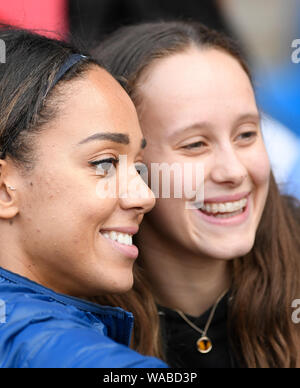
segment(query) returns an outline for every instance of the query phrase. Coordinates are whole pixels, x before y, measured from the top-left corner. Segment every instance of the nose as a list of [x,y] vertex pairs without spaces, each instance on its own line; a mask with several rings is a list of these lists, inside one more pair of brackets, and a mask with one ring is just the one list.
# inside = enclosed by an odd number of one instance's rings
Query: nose
[[241,185],[249,174],[246,167],[243,163],[236,151],[234,150],[233,146],[230,145],[217,150],[214,157],[214,161],[211,166],[210,176],[213,182],[220,184],[227,185],[231,187],[237,187]]
[[128,170],[127,176],[120,177],[119,187],[120,197],[120,204],[122,208],[127,210],[134,209],[137,213],[142,214],[149,212],[153,208],[155,204],[155,198],[154,194],[139,174],[136,169],[135,166],[131,166]]

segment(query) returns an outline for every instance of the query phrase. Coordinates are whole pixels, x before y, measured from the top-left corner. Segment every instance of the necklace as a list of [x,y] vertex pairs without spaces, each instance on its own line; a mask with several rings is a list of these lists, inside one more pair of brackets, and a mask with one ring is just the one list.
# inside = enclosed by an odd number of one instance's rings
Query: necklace
[[213,307],[210,314],[206,324],[204,330],[203,330],[198,327],[186,317],[186,316],[181,310],[175,309],[174,310],[188,325],[201,334],[201,336],[196,342],[197,349],[200,353],[204,354],[209,353],[212,349],[213,345],[211,340],[207,335],[207,333],[213,318],[218,305],[228,291],[228,289],[225,290],[218,298]]

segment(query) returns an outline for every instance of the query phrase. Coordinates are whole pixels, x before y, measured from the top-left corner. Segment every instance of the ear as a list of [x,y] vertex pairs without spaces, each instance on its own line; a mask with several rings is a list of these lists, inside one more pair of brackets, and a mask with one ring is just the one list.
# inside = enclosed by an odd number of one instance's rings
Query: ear
[[0,219],[10,219],[14,217],[18,214],[19,210],[17,203],[18,195],[16,190],[12,189],[14,186],[13,176],[10,172],[12,168],[6,160],[0,159]]

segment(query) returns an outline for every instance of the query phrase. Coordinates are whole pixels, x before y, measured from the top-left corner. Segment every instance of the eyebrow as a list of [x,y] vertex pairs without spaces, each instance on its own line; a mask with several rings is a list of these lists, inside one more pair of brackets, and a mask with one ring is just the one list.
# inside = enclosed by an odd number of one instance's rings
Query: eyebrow
[[236,122],[238,123],[244,121],[248,120],[253,121],[257,121],[258,123],[261,119],[261,115],[260,111],[252,113],[247,113],[242,115],[238,118]]
[[[115,142],[115,143],[127,145],[130,144],[130,140],[128,135],[121,133],[113,133],[106,132],[102,133],[96,133],[84,139],[76,145],[80,145],[88,143],[94,141],[106,141],[104,140]],[[144,137],[141,141],[141,149],[143,149],[146,147],[147,143],[145,138]]]
[[210,124],[207,122],[202,121],[204,122],[199,122],[189,125],[185,127],[178,128],[172,131],[172,132],[169,137],[169,139],[175,139],[179,137],[180,137],[181,134],[187,131],[190,131],[196,129],[200,129],[210,127]]
[[[170,136],[170,138],[175,138],[179,136],[182,133],[189,130],[199,129],[210,128],[211,126],[212,125],[208,122],[205,121],[201,122],[197,122],[191,125],[189,125],[185,127],[179,128],[173,131],[173,132]],[[258,122],[260,122],[261,118],[261,116],[260,112],[255,113],[254,111],[253,113],[249,113],[243,114],[238,117],[235,122],[235,125],[239,125],[238,124],[247,120]]]
[[112,133],[107,132],[103,133],[96,133],[84,139],[77,144],[80,145],[88,143],[92,141],[101,141],[106,140],[111,141],[116,143],[128,145],[130,143],[129,136],[125,134],[121,133]]

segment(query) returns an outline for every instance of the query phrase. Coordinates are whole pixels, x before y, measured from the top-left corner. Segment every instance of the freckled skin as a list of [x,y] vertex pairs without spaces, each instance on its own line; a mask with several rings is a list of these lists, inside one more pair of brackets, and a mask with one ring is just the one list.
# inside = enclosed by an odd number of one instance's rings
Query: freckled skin
[[[113,247],[111,243],[98,232],[102,229],[113,227],[138,226],[143,219],[143,215],[153,207],[155,202],[148,188],[149,197],[134,200],[114,198],[98,198],[96,191],[97,185],[102,178],[96,175],[96,168],[88,162],[112,158],[117,159],[121,153],[127,156],[128,169],[133,167],[135,178],[140,179],[133,165],[142,160],[140,145],[142,137],[135,109],[129,97],[112,77],[99,68],[92,68],[85,77],[61,86],[66,97],[57,118],[46,127],[36,138],[36,147],[37,161],[32,172],[25,177],[20,172],[17,183],[19,212],[9,235],[10,244],[5,249],[5,224],[2,228],[0,262],[3,267],[18,273],[59,292],[79,296],[97,295],[109,292],[124,292],[132,287],[133,280],[132,269],[134,261]],[[126,133],[130,139],[130,144],[124,145],[106,141],[96,141],[77,146],[82,140],[98,132]]]

